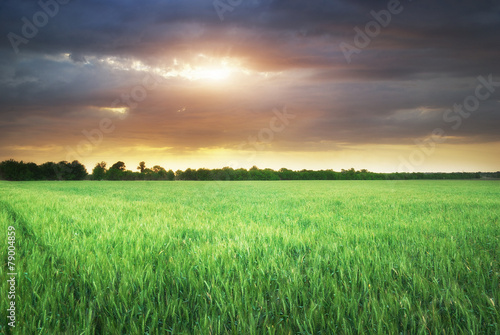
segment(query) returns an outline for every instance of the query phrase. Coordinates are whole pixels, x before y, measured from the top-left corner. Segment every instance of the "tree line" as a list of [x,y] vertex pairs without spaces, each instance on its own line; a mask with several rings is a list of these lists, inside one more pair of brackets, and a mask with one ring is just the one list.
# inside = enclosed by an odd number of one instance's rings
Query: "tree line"
[[51,162],[47,162],[41,165],[38,165],[34,163],[25,163],[22,161],[18,162],[12,159],[0,162],[0,178],[4,180],[15,181],[26,181],[49,180],[83,180],[87,178],[88,174],[85,166],[77,161],[70,162],[64,161],[57,163]]
[[11,159],[0,163],[0,179],[12,181],[63,180],[164,180],[209,181],[213,180],[228,181],[263,180],[406,180],[429,179],[465,179],[500,178],[500,172],[486,173],[477,172],[473,173],[466,172],[448,173],[374,173],[365,169],[359,170],[352,169],[338,171],[328,170],[304,170],[296,171],[283,168],[277,171],[269,168],[261,169],[255,166],[249,169],[225,167],[221,169],[209,169],[203,168],[172,171],[158,165],[148,168],[145,162],[140,162],[137,168],[137,172],[127,170],[124,162],[119,161],[108,168],[105,162],[97,163],[89,175],[84,165],[77,161],[70,162],[62,161],[58,163],[50,162],[39,165],[32,163],[19,162]]

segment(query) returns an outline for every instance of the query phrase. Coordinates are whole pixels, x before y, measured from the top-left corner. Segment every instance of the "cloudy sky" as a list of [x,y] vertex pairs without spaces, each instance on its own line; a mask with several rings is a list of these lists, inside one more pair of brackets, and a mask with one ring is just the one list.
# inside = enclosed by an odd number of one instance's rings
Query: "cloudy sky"
[[150,166],[158,164],[172,169],[258,166],[262,168],[321,169],[364,168],[375,171],[500,171],[500,1],[491,1],[371,0],[209,0],[80,0],[3,0],[0,8],[0,160],[11,158],[38,163],[78,159],[90,169],[99,161],[114,162],[122,159],[132,171],[142,159]]

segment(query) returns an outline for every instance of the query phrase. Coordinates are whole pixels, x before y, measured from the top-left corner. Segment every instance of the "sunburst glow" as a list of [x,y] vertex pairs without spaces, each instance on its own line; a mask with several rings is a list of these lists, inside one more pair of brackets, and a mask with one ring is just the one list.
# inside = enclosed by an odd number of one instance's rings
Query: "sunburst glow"
[[128,112],[128,108],[124,107],[102,107],[98,109],[102,110],[101,111],[114,113],[119,114],[125,114]]
[[203,80],[214,81],[221,81],[230,78],[232,74],[239,72],[246,73],[245,69],[241,68],[240,64],[236,61],[228,58],[215,58],[209,57],[203,54],[199,54],[195,59],[190,62],[183,62],[175,59],[171,68],[161,74],[166,77],[181,77],[193,81]]
[[96,61],[104,63],[114,69],[125,71],[141,71],[155,73],[166,78],[183,78],[192,81],[223,81],[228,79],[234,74],[238,73],[248,75],[250,71],[246,69],[236,60],[228,58],[216,58],[207,56],[203,54],[199,54],[193,59],[186,61],[179,59],[174,59],[171,64],[163,68],[150,66],[142,62],[136,60],[132,61],[122,59],[115,57],[107,57]]
[[235,68],[232,68],[228,66],[221,65],[217,66],[193,66],[189,64],[186,64],[180,67],[174,68],[162,73],[163,77],[179,77],[187,79],[192,81],[205,80],[219,81],[227,79],[231,76],[232,73],[239,71]]
[[196,69],[195,72],[196,76],[201,79],[206,79],[215,80],[217,81],[226,79],[230,76],[231,72],[231,70],[227,68],[199,68],[201,69]]

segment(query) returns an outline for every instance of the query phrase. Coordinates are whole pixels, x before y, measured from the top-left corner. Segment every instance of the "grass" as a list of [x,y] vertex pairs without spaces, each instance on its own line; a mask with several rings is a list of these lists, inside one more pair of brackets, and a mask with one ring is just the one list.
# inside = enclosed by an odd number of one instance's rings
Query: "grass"
[[[16,264],[18,275],[16,287],[16,328],[6,327],[7,281],[1,279],[0,332],[20,334],[390,334],[495,334],[499,332],[499,249],[500,183],[496,181],[300,181],[287,182],[0,182],[0,214],[1,232],[14,225],[16,232]],[[6,232],[0,243],[3,264],[2,273],[6,272],[7,240]]]

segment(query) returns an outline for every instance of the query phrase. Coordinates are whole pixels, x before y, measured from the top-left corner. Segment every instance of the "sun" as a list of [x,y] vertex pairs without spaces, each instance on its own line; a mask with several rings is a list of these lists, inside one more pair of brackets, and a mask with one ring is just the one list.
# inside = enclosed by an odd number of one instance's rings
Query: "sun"
[[[199,54],[194,58],[186,60],[174,58],[172,64],[161,67],[156,67],[145,64],[138,60],[130,61],[126,61],[116,58],[108,57],[99,61],[106,64],[114,69],[126,71],[133,71],[153,73],[166,78],[181,78],[191,81],[214,82],[226,82],[239,75],[243,74],[248,75],[250,72],[242,66],[238,60],[226,57],[222,58],[210,57],[203,54]],[[109,110],[110,112],[124,113],[119,109]]]
[[231,69],[229,68],[222,67],[218,68],[200,68],[196,69],[193,71],[193,75],[199,79],[204,80],[221,81],[229,78],[231,74]]
[[230,78],[232,74],[236,71],[235,67],[226,63],[222,62],[218,64],[209,64],[197,65],[185,64],[181,69],[177,71],[177,76],[183,77],[192,81],[224,81]]
[[223,82],[228,80],[235,74],[242,71],[240,68],[239,64],[236,60],[227,58],[220,58],[210,57],[203,54],[200,54],[190,61],[183,61],[175,58],[172,66],[166,74],[166,76],[173,77],[179,77],[194,81]]
[[212,81],[216,82],[220,81],[224,81],[230,78],[233,73],[237,71],[234,66],[231,66],[227,64],[219,64],[199,65],[183,64],[182,66],[178,66],[174,68],[168,69],[170,70],[163,75],[166,77],[179,77],[184,78],[191,81]]

